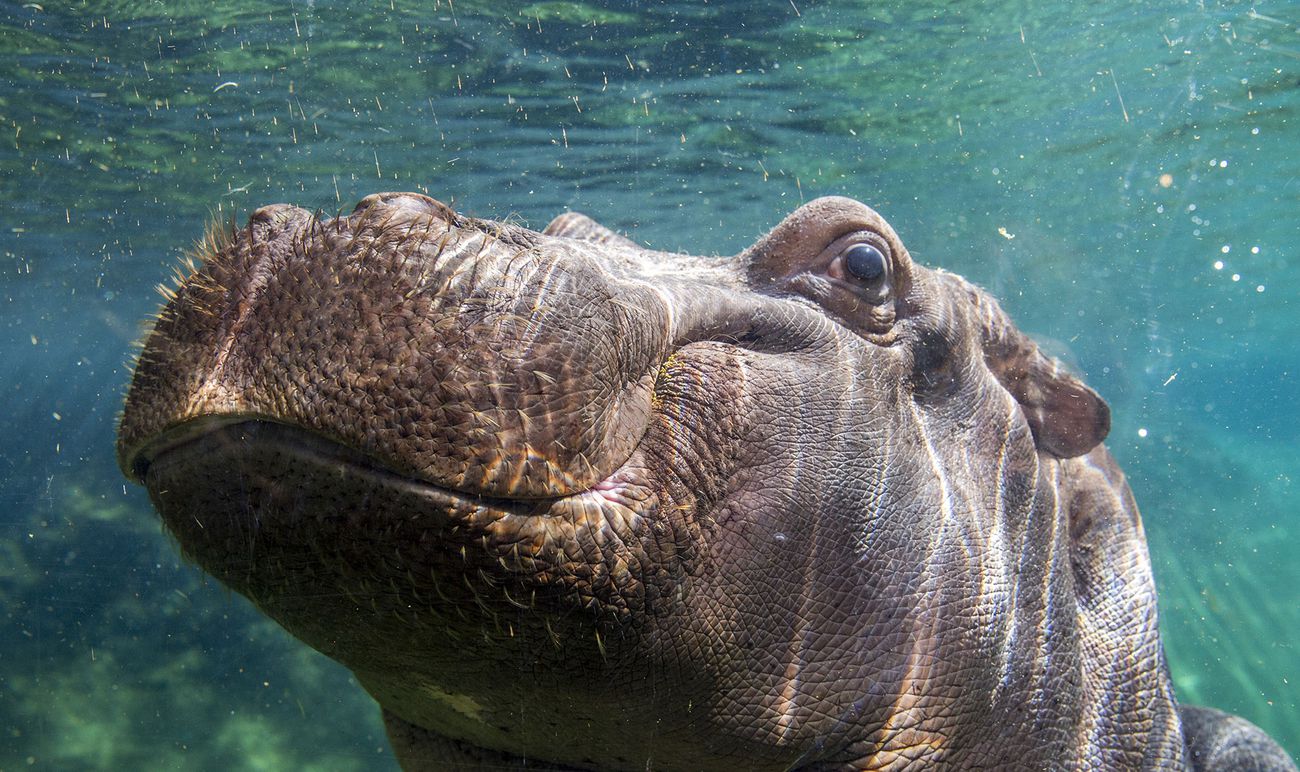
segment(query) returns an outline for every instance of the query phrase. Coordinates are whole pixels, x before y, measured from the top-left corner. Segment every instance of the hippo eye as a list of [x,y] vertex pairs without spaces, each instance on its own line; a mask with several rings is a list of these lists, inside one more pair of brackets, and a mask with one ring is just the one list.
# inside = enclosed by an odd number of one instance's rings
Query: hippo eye
[[882,277],[886,272],[886,259],[883,253],[873,245],[865,243],[857,243],[847,249],[842,256],[846,273],[862,281],[873,282]]

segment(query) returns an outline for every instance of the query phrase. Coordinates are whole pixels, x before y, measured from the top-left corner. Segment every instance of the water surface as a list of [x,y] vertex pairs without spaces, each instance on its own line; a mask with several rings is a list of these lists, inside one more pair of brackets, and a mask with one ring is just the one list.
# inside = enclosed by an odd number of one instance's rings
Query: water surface
[[474,215],[543,224],[562,209],[580,209],[654,247],[726,254],[742,248],[801,202],[827,193],[855,196],[887,215],[919,261],[957,271],[994,291],[1023,326],[1083,373],[1115,410],[1110,446],[1128,471],[1145,518],[1158,583],[1166,646],[1180,698],[1238,712],[1300,750],[1300,534],[1297,370],[1300,366],[1300,12],[1289,2],[904,3],[690,2],[222,3],[121,1],[0,5],[0,385],[7,416],[0,446],[0,686],[0,768],[372,769],[392,765],[375,709],[344,670],[303,647],[179,559],[139,490],[125,485],[112,465],[112,434],[140,321],[159,306],[154,291],[212,217],[242,221],[257,205],[285,201],[333,214],[375,190],[421,190]]

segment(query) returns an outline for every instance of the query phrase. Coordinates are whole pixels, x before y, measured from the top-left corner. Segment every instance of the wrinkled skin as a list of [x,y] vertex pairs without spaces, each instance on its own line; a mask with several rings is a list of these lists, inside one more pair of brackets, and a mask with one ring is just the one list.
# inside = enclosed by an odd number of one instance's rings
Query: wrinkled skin
[[121,424],[118,451],[124,472],[144,485],[185,554],[308,644],[347,665],[381,705],[397,755],[407,769],[834,770],[949,768],[1294,769],[1286,754],[1250,723],[1214,711],[1176,705],[1157,632],[1155,593],[1137,507],[1103,440],[1110,418],[1102,399],[1039,352],[990,297],[958,276],[917,266],[887,222],[865,205],[838,197],[808,203],[738,257],[706,259],[648,251],[577,214],[562,215],[543,232],[465,217],[414,193],[369,196],[350,216],[324,222],[289,205],[259,209],[244,229],[209,240],[203,262],[162,312],[140,358]]

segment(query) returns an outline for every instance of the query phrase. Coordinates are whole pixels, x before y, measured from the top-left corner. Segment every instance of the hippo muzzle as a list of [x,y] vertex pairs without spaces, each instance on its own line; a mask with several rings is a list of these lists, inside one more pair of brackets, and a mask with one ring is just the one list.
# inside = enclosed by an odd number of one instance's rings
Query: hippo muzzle
[[1110,424],[1105,402],[1022,335],[990,297],[960,277],[916,265],[890,226],[869,207],[842,197],[810,202],[736,258],[704,258],[647,250],[579,215],[561,215],[544,232],[466,217],[423,195],[374,194],[347,216],[325,220],[290,205],[258,209],[245,228],[212,235],[160,315],[140,355],[119,429],[118,458],[125,475],[143,484],[186,555],[316,649],[346,664],[381,705],[397,754],[408,769],[504,767],[570,769],[901,769],[925,766],[1153,768],[1194,764],[1245,736],[1252,758],[1286,759],[1263,735],[1200,713],[1179,715],[1156,633],[1154,587],[1135,505],[1102,441]]
[[[525,230],[468,221],[428,198],[379,195],[364,199],[350,218],[323,224],[305,210],[284,206],[263,208],[210,266],[203,285],[187,285],[158,326],[159,336],[172,336],[165,368],[190,374],[185,382],[163,379],[146,415],[129,414],[122,441],[130,468],[142,464],[190,419],[237,417],[292,425],[374,457],[403,474],[467,493],[519,499],[553,498],[588,490],[626,460],[647,425],[653,380],[671,335],[664,300],[622,286],[578,251],[560,257],[536,247],[540,237]],[[638,314],[628,313],[626,302],[641,304]]]

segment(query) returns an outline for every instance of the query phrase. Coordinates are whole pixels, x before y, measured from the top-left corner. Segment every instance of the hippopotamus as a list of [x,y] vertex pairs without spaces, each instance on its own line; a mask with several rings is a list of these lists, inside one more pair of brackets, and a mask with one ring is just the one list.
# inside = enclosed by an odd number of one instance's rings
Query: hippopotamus
[[1022,333],[989,294],[957,275],[917,264],[883,216],[855,199],[827,197],[803,205],[736,257],[704,257],[650,250],[578,213],[563,213],[543,230],[469,217],[421,194],[379,193],[332,220],[286,204],[257,209],[244,228],[213,231],[145,339],[120,422],[116,453],[125,475],[144,486],[184,555],[307,644],[348,667],[379,705],[396,757],[405,769],[724,770],[1100,769],[1297,769],[1285,751],[1245,719],[1177,703],[1158,634],[1156,594],[1138,508],[1117,464],[1102,444],[1111,420],[1105,401]]

